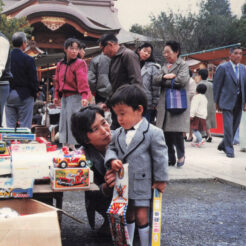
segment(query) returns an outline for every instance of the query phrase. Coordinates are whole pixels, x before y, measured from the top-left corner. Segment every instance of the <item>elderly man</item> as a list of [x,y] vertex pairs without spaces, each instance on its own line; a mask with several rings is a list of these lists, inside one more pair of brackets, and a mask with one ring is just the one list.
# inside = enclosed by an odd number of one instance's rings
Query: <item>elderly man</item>
[[[141,71],[139,58],[136,53],[122,45],[121,47],[118,43],[118,40],[113,33],[103,34],[99,41],[104,54],[105,55],[111,58],[109,73],[109,78],[112,88],[112,94],[122,85],[127,84],[131,84],[136,83],[142,85]],[[113,123],[112,121],[111,129],[116,129],[119,125],[115,115],[112,111],[112,117]]]
[[2,119],[4,106],[9,93],[9,82],[12,78],[12,76],[10,66],[10,45],[8,40],[0,31],[0,128],[2,125]]
[[26,127],[31,128],[33,111],[34,101],[36,97],[36,93],[38,92],[38,88],[37,73],[35,63],[33,58],[27,55],[23,52],[26,48],[27,44],[27,39],[25,33],[21,32],[17,32],[13,34],[12,39],[13,46],[14,48],[11,53],[11,71],[13,75],[13,80],[11,84],[11,88],[10,93],[7,99],[6,106],[6,117],[7,127],[16,127],[17,122],[19,121],[20,127]]
[[242,57],[242,48],[238,47],[235,47],[230,50],[230,61],[222,64],[218,67],[214,77],[213,87],[214,99],[216,104],[217,110],[222,111],[223,117],[224,137],[217,149],[225,152],[227,157],[232,158],[234,157],[233,138],[238,127],[241,119],[242,110],[246,111],[246,97],[246,70],[244,65],[240,64]]

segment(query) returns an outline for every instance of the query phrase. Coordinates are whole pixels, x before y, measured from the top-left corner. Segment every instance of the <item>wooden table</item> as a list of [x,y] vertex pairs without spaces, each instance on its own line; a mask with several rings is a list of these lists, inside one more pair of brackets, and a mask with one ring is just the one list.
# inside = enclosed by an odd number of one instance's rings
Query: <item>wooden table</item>
[[42,201],[51,205],[53,205],[53,201],[51,200],[55,199],[56,201],[56,207],[60,209],[62,209],[63,196],[63,192],[70,191],[89,191],[87,190],[94,191],[99,190],[99,188],[96,184],[92,183],[89,188],[81,188],[70,190],[63,189],[54,191],[51,187],[51,184],[34,184],[33,191],[33,198],[38,200]]

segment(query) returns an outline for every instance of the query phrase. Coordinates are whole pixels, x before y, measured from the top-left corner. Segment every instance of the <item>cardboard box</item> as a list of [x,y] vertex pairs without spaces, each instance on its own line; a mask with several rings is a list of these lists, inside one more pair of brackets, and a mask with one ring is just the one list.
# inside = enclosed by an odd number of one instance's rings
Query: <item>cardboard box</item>
[[65,169],[52,167],[50,171],[50,176],[52,188],[54,190],[65,190],[84,189],[88,189],[90,186],[90,169],[88,168],[63,168]]
[[17,211],[21,216],[5,219],[0,219],[0,246],[46,246],[50,245],[55,246],[61,246],[61,234],[58,219],[58,209],[35,200],[29,199],[23,199],[21,200],[6,200],[0,201],[0,208],[9,207]]

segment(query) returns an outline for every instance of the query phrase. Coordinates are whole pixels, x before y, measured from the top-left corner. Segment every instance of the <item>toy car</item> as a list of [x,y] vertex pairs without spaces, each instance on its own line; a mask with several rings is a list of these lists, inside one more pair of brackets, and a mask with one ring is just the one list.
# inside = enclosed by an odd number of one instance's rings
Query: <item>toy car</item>
[[86,159],[85,155],[80,152],[71,151],[70,153],[67,149],[63,149],[66,147],[63,147],[62,151],[64,152],[58,157],[54,157],[53,159],[53,163],[54,163],[56,167],[64,168],[69,167],[86,167],[87,165]]
[[60,185],[66,185],[71,186],[76,185],[83,184],[86,179],[86,178],[87,177],[83,176],[83,172],[82,170],[78,170],[77,174],[68,173],[66,177],[60,177],[57,179],[57,183]]

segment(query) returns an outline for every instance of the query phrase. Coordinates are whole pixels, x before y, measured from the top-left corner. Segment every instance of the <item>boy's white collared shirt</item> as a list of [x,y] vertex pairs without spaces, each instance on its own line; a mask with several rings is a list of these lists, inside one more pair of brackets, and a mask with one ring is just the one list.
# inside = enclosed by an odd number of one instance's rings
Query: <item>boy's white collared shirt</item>
[[140,120],[137,124],[132,127],[135,129],[128,130],[126,134],[126,145],[128,146],[131,142],[138,128],[143,120],[144,119]]

